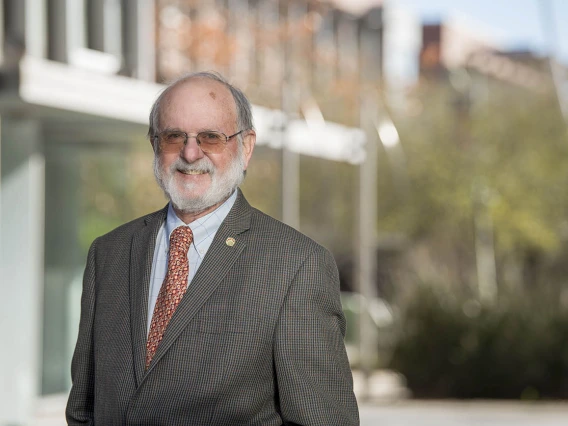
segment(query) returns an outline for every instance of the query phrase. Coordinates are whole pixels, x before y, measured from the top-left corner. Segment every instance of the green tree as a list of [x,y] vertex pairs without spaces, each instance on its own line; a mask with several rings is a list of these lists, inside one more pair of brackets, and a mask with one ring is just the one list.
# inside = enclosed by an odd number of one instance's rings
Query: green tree
[[496,83],[484,92],[488,94],[482,100],[473,88],[465,93],[459,93],[448,84],[430,82],[419,88],[414,99],[414,115],[397,116],[405,159],[404,172],[409,182],[407,194],[396,194],[392,181],[395,170],[386,160],[389,155],[383,155],[379,189],[381,202],[377,226],[384,231],[401,230],[409,235],[415,247],[428,247],[430,267],[441,271],[439,279],[470,285],[475,283],[474,221],[477,207],[485,208],[494,228],[497,269],[501,283],[514,280],[533,286],[539,281],[551,279],[544,265],[556,259],[565,242],[568,197],[564,189],[568,183],[568,144],[566,128],[552,93],[548,91],[540,93]]

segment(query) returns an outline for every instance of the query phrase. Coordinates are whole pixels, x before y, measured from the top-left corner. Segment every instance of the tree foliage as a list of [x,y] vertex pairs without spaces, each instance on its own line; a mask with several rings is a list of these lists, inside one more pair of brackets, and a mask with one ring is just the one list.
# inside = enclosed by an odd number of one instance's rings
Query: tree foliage
[[[378,219],[379,229],[404,231],[415,243],[427,242],[431,249],[439,249],[436,259],[450,269],[458,267],[452,260],[457,255],[470,271],[468,277],[474,277],[474,222],[479,211],[487,212],[493,229],[498,269],[506,268],[500,261],[513,258],[522,263],[528,254],[537,253],[539,257],[553,258],[560,253],[566,238],[566,212],[568,208],[568,196],[564,188],[568,183],[568,140],[565,125],[552,94],[531,92],[501,84],[494,88],[485,82],[485,94],[480,93],[479,84],[465,93],[458,92],[449,85],[439,83],[423,85],[414,96],[414,116],[403,115],[397,117],[405,163],[387,161],[393,154],[383,151],[383,169],[378,190],[383,201]],[[392,194],[398,188],[392,184],[394,177],[403,174],[408,183],[403,194]]]

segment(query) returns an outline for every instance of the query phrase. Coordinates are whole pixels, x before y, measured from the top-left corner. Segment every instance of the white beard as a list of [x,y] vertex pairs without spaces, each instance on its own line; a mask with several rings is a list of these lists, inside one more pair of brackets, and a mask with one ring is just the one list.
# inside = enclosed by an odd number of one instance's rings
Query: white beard
[[[225,172],[220,174],[209,158],[205,156],[190,164],[180,157],[165,171],[159,154],[154,154],[153,167],[156,181],[175,208],[184,213],[194,214],[204,211],[228,198],[233,191],[241,184],[244,178],[244,166],[243,147],[238,141],[238,150]],[[187,196],[186,192],[190,193],[195,185],[191,183],[183,183],[183,190],[179,189],[181,185],[175,179],[178,170],[185,172],[198,171],[209,173],[211,181],[209,188],[202,195],[194,196]]]

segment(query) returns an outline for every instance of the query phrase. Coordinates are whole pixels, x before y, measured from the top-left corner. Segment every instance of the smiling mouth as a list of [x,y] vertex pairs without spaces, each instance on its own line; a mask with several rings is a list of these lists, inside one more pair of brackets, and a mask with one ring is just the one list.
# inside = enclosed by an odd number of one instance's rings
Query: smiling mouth
[[188,170],[186,171],[182,170],[178,170],[180,173],[188,175],[199,175],[208,173],[206,171],[196,170]]

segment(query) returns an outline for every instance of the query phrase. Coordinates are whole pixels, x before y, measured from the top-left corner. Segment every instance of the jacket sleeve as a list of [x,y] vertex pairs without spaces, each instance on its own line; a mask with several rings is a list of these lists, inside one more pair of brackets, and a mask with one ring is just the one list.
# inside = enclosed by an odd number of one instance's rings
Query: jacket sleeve
[[95,372],[94,361],[93,327],[95,308],[95,273],[96,239],[90,248],[83,280],[83,290],[81,300],[81,311],[78,337],[71,365],[72,386],[66,409],[66,417],[68,425],[94,425],[94,376]]
[[353,382],[343,339],[345,332],[345,319],[341,308],[338,271],[334,260],[329,251],[319,248],[307,257],[297,272],[290,286],[281,310],[275,335],[274,346],[275,366],[281,414],[286,425],[320,426],[344,426],[359,425],[359,416],[357,404],[353,391]]

